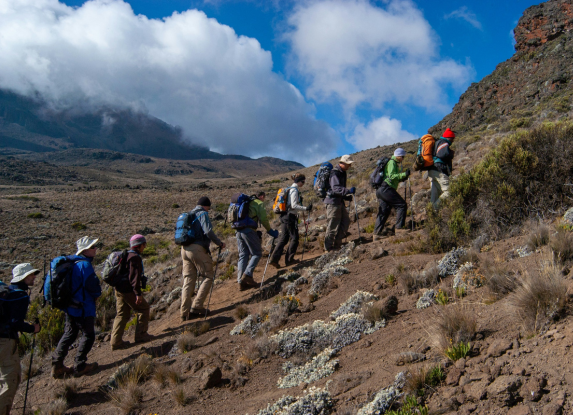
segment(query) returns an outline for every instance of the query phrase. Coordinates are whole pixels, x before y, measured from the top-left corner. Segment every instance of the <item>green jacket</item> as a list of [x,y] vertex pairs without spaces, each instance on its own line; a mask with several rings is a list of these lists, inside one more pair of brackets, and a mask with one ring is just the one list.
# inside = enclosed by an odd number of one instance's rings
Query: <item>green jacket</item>
[[250,217],[257,222],[263,225],[268,232],[271,228],[269,223],[264,205],[262,201],[258,199],[254,199],[249,206],[249,217]]
[[387,164],[385,168],[385,180],[388,185],[395,189],[397,189],[399,183],[406,179],[406,173],[399,170],[401,170],[396,160],[395,156],[392,156],[390,160]]

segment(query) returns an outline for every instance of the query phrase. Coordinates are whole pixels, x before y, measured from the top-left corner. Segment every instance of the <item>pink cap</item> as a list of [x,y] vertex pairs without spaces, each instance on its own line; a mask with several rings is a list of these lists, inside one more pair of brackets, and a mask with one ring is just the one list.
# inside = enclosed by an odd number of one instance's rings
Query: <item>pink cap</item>
[[146,243],[146,239],[143,235],[139,234],[135,234],[137,235],[133,235],[130,240],[130,247],[133,247],[141,245]]

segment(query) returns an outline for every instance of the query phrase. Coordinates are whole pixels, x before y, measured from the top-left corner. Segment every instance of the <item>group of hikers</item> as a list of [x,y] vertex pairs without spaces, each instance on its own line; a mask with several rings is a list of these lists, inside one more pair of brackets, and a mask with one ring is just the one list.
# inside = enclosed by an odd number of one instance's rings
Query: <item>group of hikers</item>
[[[262,256],[262,232],[257,230],[260,223],[275,244],[270,253],[270,264],[277,268],[284,251],[286,267],[298,262],[294,259],[299,243],[298,214],[312,213],[313,203],[304,206],[300,190],[307,182],[304,174],[296,173],[292,175],[293,185],[279,191],[272,209],[279,214],[280,232],[271,228],[264,205],[266,194],[262,191],[241,201],[242,194],[233,200],[227,217],[236,231],[238,251],[237,281],[241,292],[259,286],[252,276]],[[52,376],[56,378],[85,375],[97,369],[98,363],[88,363],[88,355],[95,341],[96,300],[102,295],[101,283],[92,265],[100,244],[98,239],[85,236],[76,242],[77,254],[65,258],[65,264],[69,264],[69,295],[66,304],[64,333],[52,355]],[[204,196],[199,199],[195,208],[181,216],[183,226],[178,219],[175,241],[181,246],[183,282],[180,315],[182,322],[208,314],[205,303],[213,285],[215,274],[210,244],[218,245],[220,253],[226,246],[215,233],[208,213],[211,208],[210,198]],[[21,379],[20,359],[18,352],[18,333],[38,333],[41,329],[38,323],[30,324],[25,321],[30,300],[29,291],[41,271],[27,262],[13,268],[10,286],[0,282],[0,415],[9,414],[15,394]],[[150,307],[143,294],[147,282],[141,255],[147,244],[145,236],[137,234],[130,237],[129,246],[110,267],[117,267],[114,278],[102,278],[115,288],[116,310],[110,341],[112,351],[129,347],[131,343],[122,339],[132,311],[136,317],[134,340],[138,344],[154,339],[148,332]],[[409,168],[403,171],[401,165],[407,152],[398,147],[391,158],[379,160],[370,181],[375,189],[379,205],[374,231],[374,240],[394,234],[405,232],[407,203],[397,191],[399,183],[408,179],[411,173]],[[324,241],[324,252],[338,250],[349,233],[350,217],[346,202],[355,197],[356,187],[347,188],[347,172],[355,161],[350,155],[343,155],[335,166],[329,166],[323,190],[327,223]],[[448,128],[439,139],[432,142],[429,151],[424,146],[422,136],[415,164],[416,170],[427,170],[431,186],[431,202],[438,207],[441,198],[447,197],[454,153],[451,147],[456,134]],[[64,361],[80,330],[83,334],[79,342],[73,368],[65,366]],[[384,229],[392,208],[396,208],[396,225],[389,229]],[[50,276],[64,266],[54,260],[51,265]],[[204,277],[193,300],[199,274]],[[317,175],[313,187],[317,190]]]

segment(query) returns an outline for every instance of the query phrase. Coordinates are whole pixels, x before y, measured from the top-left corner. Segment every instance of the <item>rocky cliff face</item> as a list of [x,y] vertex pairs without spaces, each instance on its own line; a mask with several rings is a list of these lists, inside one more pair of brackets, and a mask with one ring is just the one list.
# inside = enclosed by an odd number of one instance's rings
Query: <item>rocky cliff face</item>
[[485,77],[482,81],[472,84],[462,96],[451,113],[436,125],[429,129],[429,133],[439,134],[447,127],[451,127],[463,135],[488,130],[504,132],[522,127],[528,127],[545,120],[552,121],[570,117],[571,106],[573,66],[573,9],[573,0],[551,0],[547,2],[527,9],[515,28],[516,52],[512,58],[499,64],[493,73]]

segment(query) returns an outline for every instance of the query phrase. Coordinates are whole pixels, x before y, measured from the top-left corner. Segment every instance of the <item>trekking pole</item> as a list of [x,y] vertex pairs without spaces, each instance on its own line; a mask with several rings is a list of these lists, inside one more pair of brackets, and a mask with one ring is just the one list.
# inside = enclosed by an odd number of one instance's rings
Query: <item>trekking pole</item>
[[359,218],[358,216],[356,199],[354,194],[353,193],[353,198],[355,209],[355,213],[358,230],[358,234],[359,238],[358,237],[358,242],[359,244],[361,240],[360,231]]
[[269,264],[270,258],[274,249],[273,250],[274,246],[275,238],[272,238],[271,241],[271,245],[268,258],[267,261],[262,278],[261,284],[260,285],[260,289],[262,289],[263,284],[267,269]]
[[210,302],[214,284],[218,266],[220,259],[222,249],[223,248],[219,247],[218,256],[217,254],[217,259],[213,276],[213,282],[210,291],[208,302],[205,313],[204,321],[206,320],[209,310]]
[[[23,411],[23,415],[27,414],[26,413],[27,396],[28,396],[29,385],[31,374],[33,358],[33,354],[34,352],[36,339],[35,334],[37,333],[34,333],[33,341],[32,346],[28,371],[27,385],[26,387],[24,404]],[[39,324],[39,321],[36,317],[35,322],[37,324]]]
[[410,191],[410,204],[411,218],[411,222],[412,230],[413,232],[415,228],[414,215],[413,209],[412,194],[411,183],[409,177],[408,179],[408,187]]
[[[304,259],[305,244],[308,238],[307,236],[308,230],[308,224],[306,220],[305,214],[303,211],[303,219],[305,227],[305,234],[303,242],[303,247],[301,261],[301,263]],[[310,218],[310,215],[309,216]]]

